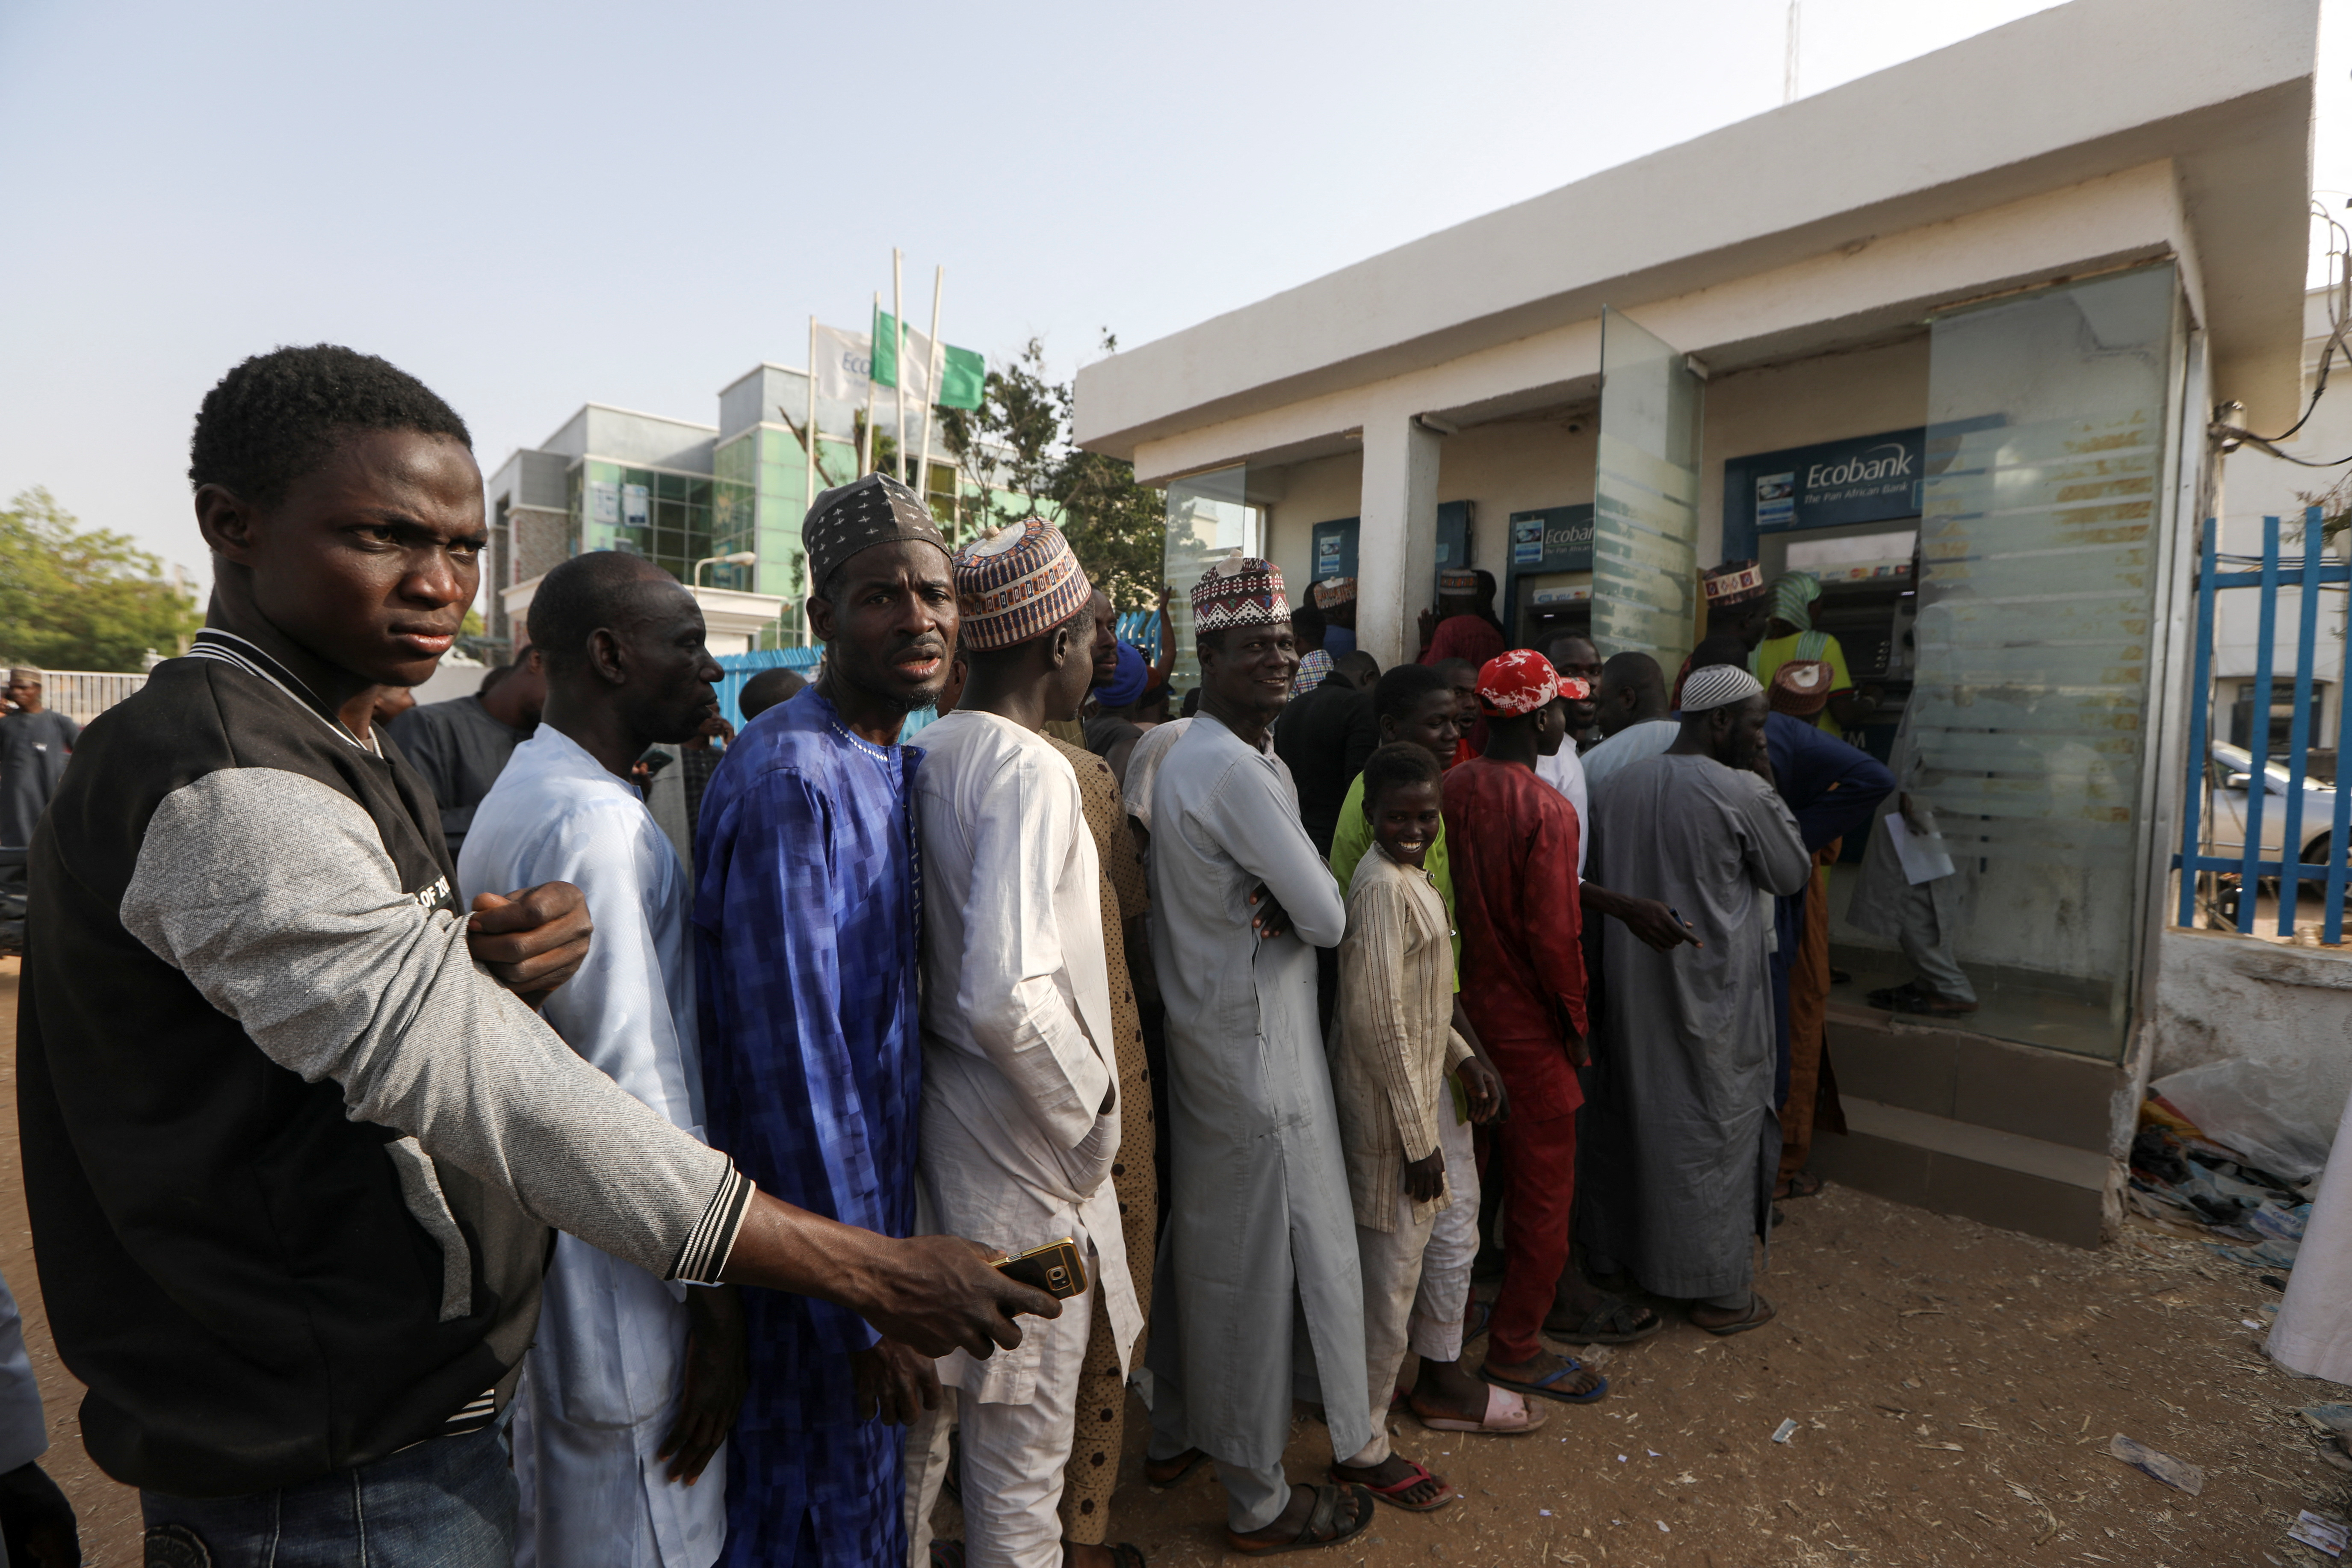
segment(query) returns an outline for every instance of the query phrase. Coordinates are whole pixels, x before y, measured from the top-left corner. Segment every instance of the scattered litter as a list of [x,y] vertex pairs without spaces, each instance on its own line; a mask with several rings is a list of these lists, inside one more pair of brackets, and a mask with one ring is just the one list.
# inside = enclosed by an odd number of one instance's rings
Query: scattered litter
[[1628,1462],[1628,1456],[1621,1454],[1617,1456],[1618,1462],[1622,1463]]
[[1553,1517],[1552,1510],[1539,1510],[1539,1514],[1543,1517],[1549,1518]]
[[2303,1408],[2299,1413],[2308,1423],[2320,1431],[2352,1436],[2352,1404],[2323,1404]]
[[1657,1527],[1661,1532],[1671,1533],[1671,1527],[1666,1524],[1664,1521],[1656,1521]]
[[2347,1544],[2352,1544],[2352,1534],[2343,1522],[2305,1510],[2288,1532],[2290,1539],[2320,1551],[2331,1557],[2340,1557]]
[[1650,1458],[1656,1458],[1663,1457],[1657,1450],[1644,1450]]
[[2264,1325],[2252,1319],[2240,1319],[2242,1325],[2252,1330],[2261,1330]]
[[2118,1433],[2112,1438],[2107,1451],[2113,1457],[2153,1478],[2190,1496],[2198,1496],[2200,1492],[2206,1477],[2201,1468],[2147,1447]]
[[1793,1419],[1784,1419],[1772,1434],[1771,1441],[1785,1445],[1799,1428],[1798,1423]]

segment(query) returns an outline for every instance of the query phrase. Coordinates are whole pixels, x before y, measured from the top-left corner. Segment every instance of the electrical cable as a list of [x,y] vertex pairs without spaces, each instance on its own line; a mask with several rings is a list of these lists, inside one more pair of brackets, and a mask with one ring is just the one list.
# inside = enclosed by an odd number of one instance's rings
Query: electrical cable
[[2347,340],[2347,329],[2352,329],[2352,234],[2315,197],[2310,214],[2326,226],[2328,233],[2330,333],[2321,354],[2310,399],[2296,423],[2276,436],[2267,437],[2217,420],[2209,425],[2210,433],[2229,442],[2252,446],[2289,463],[2310,468],[2335,468],[2352,465],[2352,455],[2330,461],[2307,460],[2279,449],[2279,444],[2292,439],[2307,424],[2327,385],[2334,356],[2340,350],[2352,366],[2352,340]]

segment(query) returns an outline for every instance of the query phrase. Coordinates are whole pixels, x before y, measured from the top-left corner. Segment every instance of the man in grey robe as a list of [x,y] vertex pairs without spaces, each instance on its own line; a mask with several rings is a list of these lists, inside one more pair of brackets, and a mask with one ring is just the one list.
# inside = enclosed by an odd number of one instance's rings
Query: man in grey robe
[[1795,820],[1773,786],[1765,739],[1768,707],[1760,682],[1736,666],[1694,670],[1684,687],[1680,738],[1667,752],[1625,767],[1594,791],[1594,878],[1623,894],[1663,900],[1695,929],[1699,946],[1660,952],[1610,931],[1602,943],[1603,1001],[1594,1034],[1580,1184],[1588,1208],[1578,1223],[1596,1270],[1628,1269],[1642,1287],[1662,1297],[1690,1300],[1693,1322],[1720,1335],[1761,1326],[1774,1310],[1753,1289],[1753,1237],[1765,1236],[1780,1143],[1774,1100],[1775,1033],[1768,951],[1776,898],[1803,888],[1812,866]]
[[1145,1473],[1155,1487],[1171,1484],[1203,1456],[1214,1460],[1228,1494],[1227,1543],[1237,1551],[1337,1542],[1370,1524],[1373,1500],[1361,1486],[1291,1486],[1282,1471],[1296,1380],[1318,1383],[1335,1455],[1356,1455],[1370,1441],[1360,1269],[1352,1205],[1318,1018],[1315,948],[1338,944],[1347,919],[1338,887],[1300,823],[1295,791],[1265,740],[1298,667],[1279,572],[1262,559],[1219,562],[1193,590],[1202,696],[1200,714],[1159,766],[1152,799],[1152,950],[1165,1004],[1173,1188],[1151,1312],[1152,1433]]
[[29,847],[35,828],[62,777],[68,761],[79,738],[79,726],[67,715],[46,710],[41,671],[27,668],[11,669],[5,689],[12,710],[0,718],[0,847]]
[[[1897,785],[1874,819],[1846,917],[1855,930],[1896,941],[1916,972],[1914,980],[1868,994],[1869,1004],[1898,1013],[1956,1017],[1979,1010],[1974,984],[1955,958],[1954,944],[1963,922],[1965,881],[1940,834],[1927,790],[1935,783],[1913,738],[1913,721],[1923,700],[1915,696],[1903,713],[1892,756]],[[1914,883],[1895,846],[1888,817],[1897,816],[1908,837],[1918,846],[1922,870],[1945,869]]]

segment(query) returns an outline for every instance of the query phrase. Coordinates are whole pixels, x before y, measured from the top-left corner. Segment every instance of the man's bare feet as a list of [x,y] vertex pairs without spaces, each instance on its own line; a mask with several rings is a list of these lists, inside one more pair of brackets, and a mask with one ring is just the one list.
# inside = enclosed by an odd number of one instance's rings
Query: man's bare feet
[[1144,1474],[1149,1487],[1155,1492],[1163,1491],[1177,1484],[1206,1458],[1203,1452],[1195,1447],[1166,1459],[1145,1458]]
[[1409,1402],[1416,1416],[1436,1416],[1476,1422],[1482,1421],[1486,1411],[1487,1386],[1460,1361],[1441,1363],[1423,1356]]
[[1569,1403],[1590,1403],[1603,1395],[1607,1387],[1606,1380],[1580,1363],[1540,1349],[1533,1358],[1516,1363],[1497,1362],[1491,1353],[1481,1370],[1482,1378],[1528,1396],[1539,1396]]

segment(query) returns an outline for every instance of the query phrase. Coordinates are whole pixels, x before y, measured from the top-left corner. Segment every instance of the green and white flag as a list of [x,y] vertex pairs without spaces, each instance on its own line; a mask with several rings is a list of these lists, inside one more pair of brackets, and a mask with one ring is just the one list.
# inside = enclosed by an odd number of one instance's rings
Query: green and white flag
[[[908,324],[904,331],[908,375],[906,388],[908,397],[946,408],[975,409],[981,406],[985,379],[985,361],[980,353],[950,344],[941,345],[940,388],[934,396],[929,384],[932,346],[928,335]],[[892,314],[877,310],[872,339],[872,380],[877,386],[894,388],[898,385],[896,321]]]

